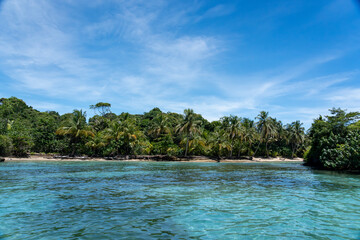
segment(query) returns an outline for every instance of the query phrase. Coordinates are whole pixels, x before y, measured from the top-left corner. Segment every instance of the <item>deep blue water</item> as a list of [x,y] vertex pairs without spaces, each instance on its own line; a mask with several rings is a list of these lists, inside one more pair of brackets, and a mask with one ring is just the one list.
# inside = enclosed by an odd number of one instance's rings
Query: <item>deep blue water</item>
[[297,163],[169,163],[147,162],[6,162],[0,164],[0,239],[360,239],[360,176],[312,170]]

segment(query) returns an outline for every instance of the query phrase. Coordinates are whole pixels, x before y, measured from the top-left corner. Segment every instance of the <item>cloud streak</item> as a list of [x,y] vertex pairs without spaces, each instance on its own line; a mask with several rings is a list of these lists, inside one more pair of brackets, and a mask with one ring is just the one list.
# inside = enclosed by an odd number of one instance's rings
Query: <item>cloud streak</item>
[[[274,60],[274,64],[264,65],[260,72],[245,68],[248,66],[239,60],[247,57],[260,60],[262,56],[254,56],[259,52],[253,51],[253,57],[244,55],[251,42],[258,40],[245,35],[243,24],[247,22],[253,22],[253,26],[266,19],[266,25],[270,32],[280,28],[278,21],[296,12],[298,9],[288,7],[288,3],[284,2],[267,11],[261,10],[264,15],[245,18],[246,14],[240,15],[244,20],[232,22],[234,33],[218,35],[216,31],[206,31],[208,23],[215,19],[220,22],[234,17],[240,9],[232,2],[210,5],[204,2],[192,1],[183,3],[157,0],[153,1],[110,1],[105,3],[101,1],[45,1],[7,0],[0,5],[0,71],[9,76],[9,80],[0,80],[5,85],[10,85],[12,89],[44,99],[37,106],[42,109],[47,107],[54,110],[68,109],[58,102],[65,101],[73,101],[75,106],[87,106],[97,101],[107,101],[118,107],[114,111],[143,112],[157,106],[166,111],[180,112],[185,108],[193,108],[212,121],[226,114],[235,114],[253,117],[261,110],[265,109],[285,119],[295,117],[308,121],[315,112],[311,110],[311,100],[316,111],[323,112],[330,106],[339,103],[356,108],[360,106],[351,102],[357,99],[357,88],[350,89],[347,83],[353,83],[358,77],[358,69],[339,69],[336,73],[321,70],[349,55],[352,51],[339,51],[335,48],[326,51],[313,49],[309,55],[291,56],[288,61]],[[326,10],[327,15],[331,14],[332,5],[328,5],[330,9]],[[237,39],[239,35],[245,36],[240,43]],[[216,28],[221,32],[226,25]],[[261,31],[261,26],[253,32]],[[46,100],[52,104],[45,104]]]

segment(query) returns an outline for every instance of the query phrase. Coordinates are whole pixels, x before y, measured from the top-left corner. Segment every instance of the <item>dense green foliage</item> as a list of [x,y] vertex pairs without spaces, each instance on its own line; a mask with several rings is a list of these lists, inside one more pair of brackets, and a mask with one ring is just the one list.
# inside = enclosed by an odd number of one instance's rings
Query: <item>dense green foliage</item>
[[184,114],[166,113],[157,108],[140,115],[134,115],[127,113],[116,114],[112,113],[110,104],[101,102],[89,107],[94,110],[95,115],[87,120],[85,111],[77,110],[60,116],[57,112],[40,112],[26,105],[22,100],[12,97],[0,99],[0,155],[4,156],[8,155],[25,156],[31,152],[44,153],[53,153],[67,155],[110,156],[125,155],[156,154],[178,156],[201,155],[219,158],[224,157],[235,158],[245,156],[280,156],[289,157],[302,156],[305,150],[305,133],[301,123],[297,121],[290,124],[284,125],[266,112],[261,112],[255,121],[247,118],[241,118],[237,116],[226,116],[217,121],[209,122],[191,109],[185,109]]
[[360,125],[358,120],[360,116],[360,113],[354,112],[347,113],[343,110],[334,108],[330,110],[331,114],[330,116],[320,117],[314,121],[309,132],[309,136],[311,140],[311,147],[307,153],[306,152],[305,160],[307,164],[318,167],[327,169],[344,170],[360,170]]

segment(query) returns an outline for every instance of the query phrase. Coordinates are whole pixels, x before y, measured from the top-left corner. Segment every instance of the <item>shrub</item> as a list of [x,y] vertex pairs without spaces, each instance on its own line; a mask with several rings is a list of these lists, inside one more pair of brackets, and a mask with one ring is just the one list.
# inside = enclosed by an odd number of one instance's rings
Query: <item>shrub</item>
[[4,135],[0,135],[0,156],[9,156],[12,152],[13,147],[12,142],[10,137]]
[[30,150],[32,146],[32,143],[30,138],[23,136],[14,136],[16,137],[12,137],[13,147],[13,155],[19,157],[27,157]]

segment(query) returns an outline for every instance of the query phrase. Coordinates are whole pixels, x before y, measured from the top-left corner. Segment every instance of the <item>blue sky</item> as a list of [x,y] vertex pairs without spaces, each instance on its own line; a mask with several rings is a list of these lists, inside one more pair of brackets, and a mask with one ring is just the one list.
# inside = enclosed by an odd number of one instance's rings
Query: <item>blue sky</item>
[[215,120],[222,116],[230,114],[253,118],[262,110],[270,111],[270,115],[287,123],[299,119],[308,127],[314,118],[321,114],[326,114],[328,108],[341,107],[353,111],[360,111],[360,5],[354,0],[328,0],[306,1],[271,0],[255,1],[179,1],[163,0],[142,1],[52,0],[0,0],[0,97],[15,96],[21,98],[38,110],[53,110],[63,113],[82,108],[90,113],[89,105],[100,101],[111,102],[113,112],[143,113],[157,106],[164,111],[182,112],[186,108],[192,108],[209,120]]

